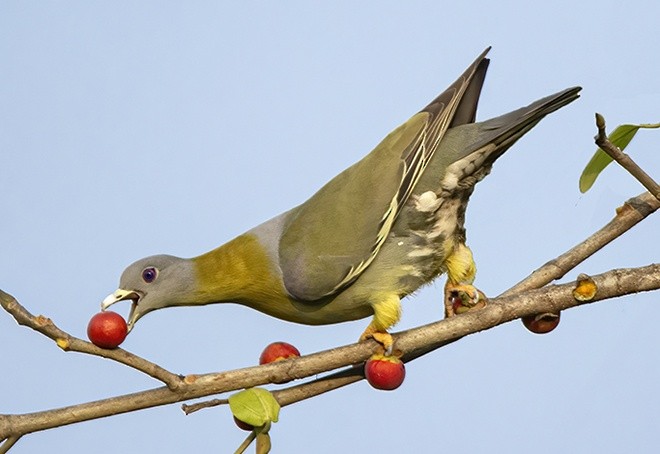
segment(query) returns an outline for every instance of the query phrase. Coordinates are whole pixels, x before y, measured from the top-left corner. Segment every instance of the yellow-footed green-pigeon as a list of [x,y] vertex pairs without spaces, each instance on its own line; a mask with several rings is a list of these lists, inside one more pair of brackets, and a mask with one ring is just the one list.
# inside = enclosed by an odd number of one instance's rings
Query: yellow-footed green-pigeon
[[528,106],[486,121],[475,123],[477,105],[489,62],[486,49],[451,86],[419,112],[393,131],[365,157],[335,177],[304,203],[281,214],[211,251],[192,258],[158,255],[138,260],[123,271],[118,290],[103,300],[102,309],[122,300],[132,300],[128,322],[130,330],[146,313],[172,306],[193,306],[227,302],[238,303],[284,320],[311,325],[339,323],[373,316],[361,338],[373,337],[391,350],[392,339],[386,331],[400,319],[401,299],[446,272],[448,276],[446,294],[457,294],[474,304],[481,295],[472,285],[476,270],[471,251],[466,245],[464,222],[467,203],[476,183],[488,175],[495,160],[546,115],[577,99],[580,87],[569,88],[536,101]]

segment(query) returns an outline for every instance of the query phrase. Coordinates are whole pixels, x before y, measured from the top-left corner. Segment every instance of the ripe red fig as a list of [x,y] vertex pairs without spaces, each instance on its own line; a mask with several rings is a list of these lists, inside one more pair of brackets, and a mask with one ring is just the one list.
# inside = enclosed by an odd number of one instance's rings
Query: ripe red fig
[[546,313],[533,315],[522,317],[522,321],[525,327],[530,331],[537,334],[545,334],[555,329],[558,325],[560,321],[560,312],[556,313]]
[[376,389],[385,390],[393,390],[397,388],[403,383],[405,376],[405,365],[397,356],[387,356],[379,354],[374,354],[365,364],[365,376],[370,385]]
[[266,364],[277,361],[300,356],[299,350],[294,346],[285,342],[273,342],[266,347],[261,354],[259,360],[260,365]]
[[113,349],[117,347],[123,342],[127,335],[127,325],[122,316],[115,312],[109,311],[104,311],[96,314],[91,318],[87,328],[87,334],[90,341],[100,348],[109,349]]

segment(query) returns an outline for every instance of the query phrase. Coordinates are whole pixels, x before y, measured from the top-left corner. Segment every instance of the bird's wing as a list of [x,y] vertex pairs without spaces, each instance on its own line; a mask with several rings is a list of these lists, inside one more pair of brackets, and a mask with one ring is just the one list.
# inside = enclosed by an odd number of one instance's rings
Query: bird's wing
[[295,298],[306,301],[314,301],[337,293],[357,279],[373,260],[386,240],[394,221],[419,180],[448,128],[474,121],[479,96],[488,64],[486,49],[455,82],[425,108],[391,133],[367,156],[334,178],[303,204],[290,212],[283,228],[279,246],[279,261],[286,290]]

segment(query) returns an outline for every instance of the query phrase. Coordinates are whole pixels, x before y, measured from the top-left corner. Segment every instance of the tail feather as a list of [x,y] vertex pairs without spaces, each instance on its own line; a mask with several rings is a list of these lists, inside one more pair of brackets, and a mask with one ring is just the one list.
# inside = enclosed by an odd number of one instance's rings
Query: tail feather
[[499,154],[503,153],[547,115],[555,111],[579,98],[579,92],[582,87],[572,87],[549,96],[540,99],[525,107],[513,111],[498,117],[486,121],[481,124],[480,144],[475,144],[477,148],[487,143],[494,143],[498,149]]

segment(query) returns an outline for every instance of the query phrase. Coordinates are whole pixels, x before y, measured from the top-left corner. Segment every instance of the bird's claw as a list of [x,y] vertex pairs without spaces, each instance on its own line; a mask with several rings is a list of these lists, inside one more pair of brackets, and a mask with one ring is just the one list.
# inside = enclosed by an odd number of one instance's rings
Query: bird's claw
[[392,335],[385,331],[380,331],[373,329],[367,328],[364,333],[360,337],[360,341],[363,341],[367,339],[372,338],[382,345],[384,349],[384,355],[389,356],[392,354],[394,341]]
[[454,315],[485,307],[487,303],[487,298],[483,292],[470,284],[455,284],[448,281],[445,287],[445,313],[446,317],[450,317]]

